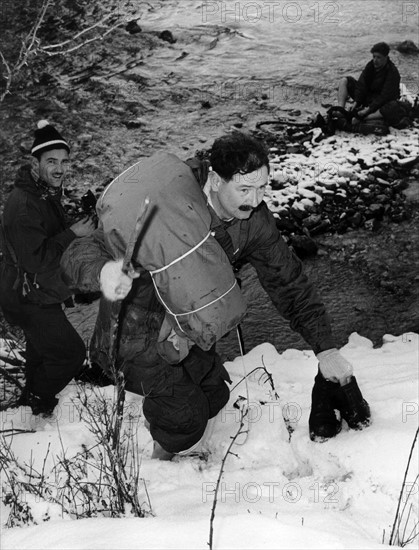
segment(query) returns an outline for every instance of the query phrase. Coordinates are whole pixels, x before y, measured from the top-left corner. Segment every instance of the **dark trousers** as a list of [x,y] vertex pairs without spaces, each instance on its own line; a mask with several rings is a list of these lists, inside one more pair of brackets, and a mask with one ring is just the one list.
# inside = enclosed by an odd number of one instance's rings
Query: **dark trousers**
[[[213,346],[210,350],[204,351],[195,345],[191,348],[187,357],[178,364],[170,364],[159,355],[157,349],[158,337],[165,313],[163,308],[157,299],[151,281],[145,280],[142,286],[138,279],[134,283],[138,288],[132,299],[124,301],[118,317],[120,338],[118,344],[118,355],[117,366],[123,373],[127,390],[144,396],[143,412],[150,425],[151,436],[168,452],[177,452],[190,448],[202,437],[209,418],[215,416],[229,400],[229,389],[226,382],[230,381],[228,374]],[[90,356],[93,363],[99,365],[109,377],[113,376],[110,364],[110,336],[115,317],[112,313],[113,304],[103,298],[100,303],[96,325],[90,344]]]
[[150,431],[154,440],[158,441],[165,450],[171,452],[178,452],[189,448],[200,440],[205,430],[208,420],[216,415],[226,404],[229,398],[229,389],[225,381],[230,381],[228,374],[222,363],[220,358],[213,349],[206,352],[194,345],[187,358],[178,365],[166,365],[166,369],[170,369],[172,376],[172,382],[161,395],[153,393],[145,397],[143,405],[143,412],[150,425]]
[[[381,106],[379,110],[385,121],[389,125],[397,128],[402,119],[409,116],[409,107],[403,101],[393,100]],[[355,98],[355,94],[357,81],[353,76],[347,76],[347,88],[349,96],[353,99]],[[365,106],[367,106],[373,101],[374,97],[371,95],[365,99]]]
[[34,394],[44,398],[52,398],[58,393],[81,371],[86,354],[85,346],[81,338],[68,320],[60,304],[44,306],[22,303],[13,310],[9,310],[3,306],[3,311],[6,318],[11,323],[19,326],[23,330],[26,340],[26,388]]

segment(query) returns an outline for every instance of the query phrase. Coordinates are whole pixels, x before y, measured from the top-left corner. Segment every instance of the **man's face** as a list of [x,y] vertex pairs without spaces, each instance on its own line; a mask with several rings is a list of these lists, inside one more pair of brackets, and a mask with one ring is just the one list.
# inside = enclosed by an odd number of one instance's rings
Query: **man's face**
[[38,162],[39,176],[46,184],[52,187],[59,187],[63,184],[64,177],[69,169],[69,153],[64,149],[56,149],[42,153],[42,154]]
[[225,221],[233,218],[242,219],[248,219],[254,209],[260,204],[263,199],[268,182],[268,170],[265,165],[261,168],[248,174],[235,174],[230,181],[225,181],[216,174],[213,175],[214,180],[211,189],[211,196],[214,208],[218,216]]
[[380,53],[374,51],[373,56],[373,63],[376,70],[380,69],[385,66],[386,62],[387,62],[388,56],[386,56]]

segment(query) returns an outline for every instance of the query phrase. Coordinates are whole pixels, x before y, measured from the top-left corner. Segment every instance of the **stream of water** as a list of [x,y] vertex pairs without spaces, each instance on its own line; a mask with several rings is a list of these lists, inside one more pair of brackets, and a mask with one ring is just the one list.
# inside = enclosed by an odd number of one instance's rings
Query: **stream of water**
[[[155,12],[143,14],[139,22],[144,30],[170,30],[178,41],[172,47],[153,52],[153,57],[147,61],[152,77],[165,78],[170,67],[170,77],[176,79],[178,84],[191,88],[199,88],[204,93],[231,97],[234,93],[243,98],[265,94],[276,104],[317,105],[321,102],[335,102],[338,78],[348,74],[358,75],[370,58],[370,48],[376,42],[385,41],[392,45],[408,39],[418,43],[419,21],[419,6],[417,1],[397,0],[344,0],[324,1],[228,0],[222,1],[166,0]],[[403,81],[412,92],[418,93],[418,59],[393,51],[390,56],[399,68]]]

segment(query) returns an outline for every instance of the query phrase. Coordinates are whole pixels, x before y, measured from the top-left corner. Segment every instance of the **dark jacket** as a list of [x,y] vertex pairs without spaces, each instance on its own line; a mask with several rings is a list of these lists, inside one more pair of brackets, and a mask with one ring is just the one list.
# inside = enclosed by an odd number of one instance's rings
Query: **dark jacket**
[[[230,223],[221,221],[211,209],[211,226],[219,243],[223,248],[232,264],[243,260],[248,261],[254,266],[262,285],[283,317],[290,320],[292,328],[301,334],[316,353],[336,346],[324,306],[304,274],[301,262],[289,248],[276,227],[275,220],[263,201],[248,220],[235,220]],[[157,299],[149,272],[142,272],[141,278],[134,280],[131,292],[124,301],[120,318],[120,335],[119,352],[121,362],[147,365],[147,355],[153,356],[149,347],[151,341],[156,340],[164,315],[163,308]],[[104,264],[113,258],[105,247],[103,233],[99,228],[91,236],[77,239],[64,254],[62,264],[74,288],[84,291],[99,291],[99,274]],[[94,359],[106,368],[110,336],[112,304],[102,298],[92,344],[92,354]],[[199,186],[203,186],[206,180],[207,168],[205,164],[195,159],[189,163]],[[167,166],[169,177],[175,177],[173,167]]]
[[357,83],[355,93],[355,100],[357,104],[364,106],[368,106],[371,113],[376,111],[385,104],[400,98],[400,75],[398,70],[392,61],[389,58],[386,65],[378,71],[376,71],[372,60],[365,67]]
[[[25,272],[31,281],[35,280],[39,287],[34,294],[28,296],[28,301],[42,305],[62,303],[71,295],[71,291],[64,280],[60,262],[63,251],[77,237],[71,230],[66,228],[65,213],[59,196],[51,196],[37,186],[31,175],[30,166],[24,166],[18,171],[14,187],[6,203],[3,215],[3,224],[5,236],[17,258],[20,272],[19,279]],[[13,257],[9,250],[5,247],[2,265],[2,275],[0,283],[1,293],[1,305],[7,304],[9,298],[8,293],[17,293],[13,286],[18,276]]]

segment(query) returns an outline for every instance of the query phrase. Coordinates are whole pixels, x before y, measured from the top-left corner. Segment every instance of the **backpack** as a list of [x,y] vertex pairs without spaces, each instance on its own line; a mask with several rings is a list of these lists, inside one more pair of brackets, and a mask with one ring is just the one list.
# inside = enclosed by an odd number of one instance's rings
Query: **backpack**
[[[97,209],[106,247],[115,259],[123,257],[136,221],[137,208],[148,196],[154,210],[147,219],[143,233],[133,251],[133,265],[142,266],[150,273],[157,297],[166,310],[166,337],[172,328],[179,337],[187,338],[204,350],[210,349],[214,343],[238,324],[245,313],[246,306],[227,256],[215,238],[210,226],[211,218],[206,199],[189,166],[171,153],[159,153],[141,160],[126,170],[109,184],[99,199]],[[167,347],[160,345],[158,352],[167,359]]]
[[360,120],[359,123],[353,126],[353,131],[360,134],[364,135],[368,135],[372,134],[377,135],[387,135],[389,132],[389,127],[383,119],[373,119],[369,120]]
[[338,130],[350,132],[352,129],[352,120],[353,114],[349,112],[342,107],[338,106],[333,106],[328,109],[326,116],[326,133],[329,135],[334,135],[335,131]]
[[410,118],[413,114],[414,108],[408,101],[400,100],[396,100],[388,103],[381,107],[380,111],[386,123],[390,126],[397,128],[402,128],[410,126]]

